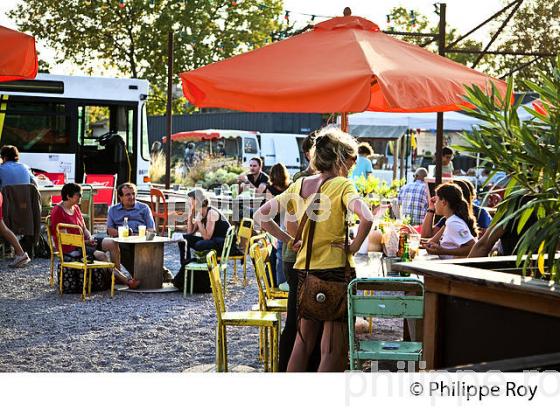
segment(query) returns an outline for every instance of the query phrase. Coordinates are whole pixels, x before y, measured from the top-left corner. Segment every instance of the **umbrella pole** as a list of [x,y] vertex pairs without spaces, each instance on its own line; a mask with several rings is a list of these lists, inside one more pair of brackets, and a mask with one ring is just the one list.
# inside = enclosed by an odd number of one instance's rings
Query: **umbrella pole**
[[442,183],[442,161],[443,139],[443,113],[438,111],[437,116],[436,143],[436,161],[435,180],[436,186]]
[[171,139],[172,131],[172,97],[173,75],[173,32],[171,30],[168,36],[168,82],[167,95],[166,124],[168,140],[167,138],[166,163],[165,186],[166,190],[170,188],[171,168],[171,157],[172,137]]
[[349,125],[348,122],[348,113],[346,112],[342,113],[341,114],[341,130],[345,132],[348,132]]
[[[436,142],[436,163],[435,180],[437,186],[442,183],[442,160],[443,138],[443,131],[444,123],[443,112],[437,112],[437,119]],[[438,35],[438,54],[445,57],[446,45],[445,47],[446,24],[446,3],[440,3],[439,8],[439,15],[440,17]]]

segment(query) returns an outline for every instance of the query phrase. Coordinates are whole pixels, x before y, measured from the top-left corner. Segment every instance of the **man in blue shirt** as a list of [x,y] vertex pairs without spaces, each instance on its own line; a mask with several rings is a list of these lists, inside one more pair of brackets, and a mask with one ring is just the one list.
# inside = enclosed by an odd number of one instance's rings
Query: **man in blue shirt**
[[37,185],[36,180],[28,166],[19,162],[19,151],[15,146],[9,145],[5,145],[0,150],[0,157],[2,160],[2,164],[0,164],[0,190],[5,186],[11,185],[30,184]]
[[356,179],[362,176],[366,178],[373,173],[373,167],[371,161],[369,157],[373,155],[373,150],[369,143],[364,142],[359,144],[358,149],[358,157],[353,171],[350,179]]
[[429,194],[428,185],[424,181],[428,173],[426,169],[421,167],[416,170],[414,181],[405,185],[399,190],[398,197],[398,201],[400,208],[400,212],[401,216],[406,216],[410,218],[410,224],[414,226],[422,224],[428,208]]
[[[117,194],[119,199],[119,203],[110,207],[108,212],[107,227],[107,232],[110,237],[118,237],[118,227],[123,226],[125,216],[127,219],[128,227],[133,233],[137,234],[139,225],[145,225],[148,231],[155,231],[155,225],[152,213],[148,205],[136,201],[136,197],[137,189],[135,184],[127,182],[117,186]],[[163,279],[166,283],[172,281],[173,277],[168,269],[162,266],[162,271]],[[121,252],[125,253],[130,252],[130,248],[129,244],[120,244]],[[124,254],[123,261],[123,265],[127,266],[124,262],[129,259]]]
[[128,218],[128,226],[134,233],[138,233],[138,226],[145,225],[148,231],[153,231],[155,226],[153,216],[148,205],[136,201],[136,196],[137,190],[135,184],[127,182],[120,185],[117,189],[117,194],[119,199],[119,203],[110,207],[108,212],[107,227],[107,232],[110,237],[118,237],[118,227],[124,225],[124,217]]

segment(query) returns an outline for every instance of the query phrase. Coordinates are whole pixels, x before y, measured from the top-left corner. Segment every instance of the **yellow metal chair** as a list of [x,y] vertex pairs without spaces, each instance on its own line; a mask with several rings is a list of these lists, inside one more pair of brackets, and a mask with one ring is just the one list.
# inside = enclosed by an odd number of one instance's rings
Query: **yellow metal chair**
[[[287,312],[287,305],[288,299],[274,299],[269,291],[267,292],[266,266],[265,261],[272,247],[263,234],[260,238],[256,237],[251,246],[250,253],[255,269],[255,275],[258,287],[259,299],[259,303],[252,306],[252,310],[276,312]],[[260,355],[261,360],[266,360],[266,336],[261,328],[259,341]]]
[[229,259],[233,260],[234,273],[233,276],[237,280],[237,260],[242,261],[243,267],[244,285],[247,285],[246,269],[248,250],[249,252],[249,242],[252,235],[253,229],[253,220],[249,218],[242,218],[237,234],[236,244],[242,253],[242,255],[230,255]]
[[278,313],[259,311],[248,311],[228,312],[226,309],[220,277],[220,269],[216,257],[216,251],[211,251],[207,256],[208,269],[217,316],[216,337],[216,372],[228,371],[227,341],[226,332],[226,326],[248,326],[257,327],[262,330],[265,336],[264,363],[265,371],[271,371],[276,372],[278,369],[278,348],[280,328],[280,316]]
[[267,245],[268,247],[267,241],[260,240],[253,244],[250,249],[250,253],[255,269],[255,276],[257,280],[259,299],[258,310],[278,312],[287,312],[287,304],[288,300],[285,298],[279,299],[275,299],[272,295],[269,288],[267,288],[266,268],[265,261],[268,252]]
[[266,292],[269,297],[273,299],[288,299],[288,291],[280,289],[279,287],[274,287],[273,273],[272,266],[270,260],[271,252],[274,251],[270,240],[268,234],[261,234],[252,237],[250,241],[250,245],[251,247],[254,243],[261,242],[264,247],[260,247],[263,251],[266,246],[266,254],[264,259],[265,263],[265,267],[264,284],[266,288]]
[[[111,297],[114,297],[114,286],[115,282],[114,269],[114,264],[110,262],[96,261],[88,262],[87,258],[84,235],[81,227],[77,225],[59,223],[56,227],[57,240],[58,244],[58,250],[60,261],[60,268],[59,287],[61,297],[63,293],[63,268],[83,270],[84,274],[82,300],[86,299],[86,286],[88,286],[88,294],[91,294],[91,284],[92,282],[91,273],[93,269],[111,269]],[[66,245],[81,248],[83,257],[81,262],[77,261],[69,262],[64,261],[62,247]],[[69,230],[77,233],[68,233]]]
[[50,220],[50,215],[45,218],[45,224],[47,235],[47,241],[49,246],[50,254],[50,286],[52,287],[54,284],[54,267],[55,257],[59,257],[59,251],[54,249],[54,246],[51,233]]

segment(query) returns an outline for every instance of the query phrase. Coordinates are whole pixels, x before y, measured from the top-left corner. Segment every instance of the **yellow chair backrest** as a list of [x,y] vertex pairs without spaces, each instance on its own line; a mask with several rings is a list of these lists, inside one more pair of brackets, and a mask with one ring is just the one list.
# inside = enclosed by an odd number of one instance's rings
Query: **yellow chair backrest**
[[216,256],[216,252],[217,251],[213,250],[208,253],[207,258],[208,270],[211,284],[212,292],[215,304],[218,321],[222,321],[222,313],[226,312],[225,304],[222,287],[220,276],[220,268],[219,268]]
[[[56,227],[58,247],[61,258],[63,254],[62,247],[65,246],[73,246],[78,247],[82,249],[83,260],[84,264],[87,264],[87,256],[85,247],[85,243],[83,231],[81,227],[77,225],[59,223]],[[69,233],[69,230],[76,231],[76,230],[80,233]]]
[[253,261],[255,269],[255,274],[257,281],[259,296],[259,304],[261,305],[261,309],[265,310],[266,299],[270,298],[269,292],[267,292],[266,275],[266,269],[264,261],[264,257],[263,252],[266,252],[264,247],[265,245],[261,243],[254,243],[250,249],[250,255]]
[[262,278],[267,298],[271,298],[273,285],[274,282],[272,278],[273,273],[271,264],[270,259],[271,252],[273,251],[272,243],[270,242],[268,234],[260,234],[251,238],[250,244],[251,246],[256,243],[259,244],[259,250],[263,266],[264,266],[264,274]]
[[241,221],[237,234],[237,243],[239,244],[242,239],[249,241],[252,235],[253,229],[253,220],[249,218],[243,218]]
[[51,230],[51,219],[50,215],[48,215],[45,220],[45,224],[47,236],[47,240],[49,247],[49,249],[52,256],[54,252],[54,247],[52,239]]

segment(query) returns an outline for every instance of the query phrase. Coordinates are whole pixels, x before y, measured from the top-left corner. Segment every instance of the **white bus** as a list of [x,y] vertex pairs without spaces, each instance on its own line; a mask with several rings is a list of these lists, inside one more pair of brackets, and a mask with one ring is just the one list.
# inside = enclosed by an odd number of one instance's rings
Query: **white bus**
[[20,161],[37,171],[64,172],[67,182],[82,182],[84,174],[118,174],[117,183],[131,181],[141,185],[147,184],[150,153],[147,128],[146,101],[150,84],[144,80],[66,76],[39,74],[35,80],[0,83],[0,145],[15,145],[20,151]]

